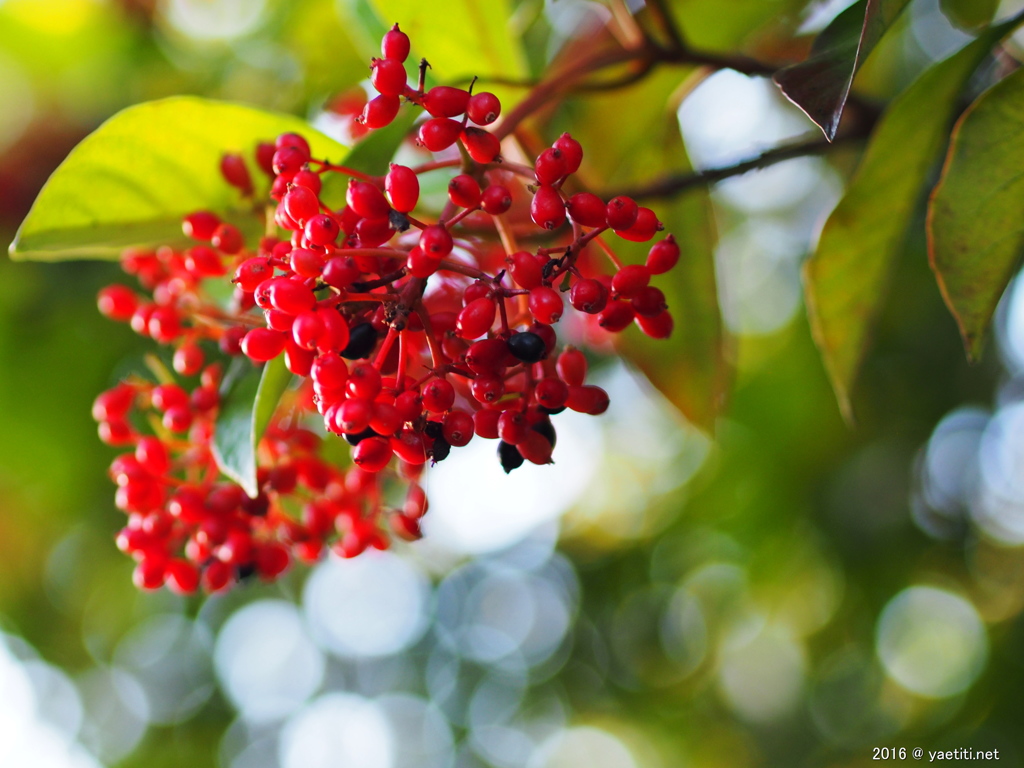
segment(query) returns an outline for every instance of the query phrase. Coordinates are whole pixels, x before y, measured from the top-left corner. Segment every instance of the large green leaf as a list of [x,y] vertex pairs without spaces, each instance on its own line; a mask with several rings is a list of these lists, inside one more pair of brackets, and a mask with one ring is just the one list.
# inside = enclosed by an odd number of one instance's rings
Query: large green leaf
[[[632,327],[618,338],[617,347],[694,425],[711,432],[732,378],[724,353],[724,335],[718,301],[713,255],[716,235],[708,191],[703,186],[673,200],[645,200],[679,242],[683,254],[675,270],[655,278],[653,284],[663,290],[676,323],[672,338],[653,341]],[[587,149],[583,169],[588,180],[600,181],[603,189],[642,184],[650,179],[652,169],[681,174],[691,169],[679,131],[673,95],[679,91],[682,80],[692,73],[663,69],[629,90],[589,97],[577,106],[572,133]],[[606,240],[626,262],[641,262],[652,243],[636,244],[611,236]],[[630,115],[630,121],[622,122],[622,114]]]
[[258,496],[256,449],[292,376],[284,364],[283,357],[278,357],[259,368],[241,358],[235,360],[225,376],[221,394],[221,401],[213,442],[213,453],[221,471],[241,486],[251,498]]
[[1024,71],[1018,70],[985,92],[961,117],[955,128],[942,176],[931,198],[928,213],[929,254],[943,297],[958,323],[969,359],[976,360],[980,356],[985,334],[1000,297],[1016,271],[1024,248],[1024,149],[1019,145],[1024,125]]
[[970,30],[979,28],[989,23],[992,19],[999,5],[999,0],[940,0],[940,6],[943,12],[953,23],[962,28]]
[[209,209],[241,222],[248,212],[238,192],[224,182],[219,171],[220,158],[225,151],[243,152],[248,158],[259,140],[273,139],[279,132],[296,131],[308,138],[315,155],[342,159],[347,148],[316,131],[300,118],[196,97],[175,97],[129,107],[112,117],[78,145],[52,175],[40,193],[10,249],[12,258],[54,260],[73,258],[116,258],[125,246],[181,242],[181,217],[197,209]]
[[923,193],[921,188],[944,146],[957,99],[969,77],[1005,28],[1000,28],[971,43],[955,55],[929,69],[889,106],[879,123],[853,180],[823,229],[815,253],[804,265],[806,298],[813,331],[841,408],[847,417],[851,416],[850,394],[869,343],[871,329],[884,303],[893,263],[901,251],[910,219]]
[[830,140],[834,138],[856,73],[889,27],[910,0],[860,0],[836,17],[818,36],[807,60],[780,70],[773,78],[786,97],[807,114],[823,131]]
[[[433,78],[440,82],[467,81],[474,76],[487,77],[522,78],[527,74],[526,61],[517,35],[510,25],[511,7],[509,0],[450,0],[441,5],[415,0],[368,0],[380,19],[387,25],[399,23],[401,29],[409,35],[414,52],[430,61]],[[487,86],[500,97],[506,111],[526,90]]]

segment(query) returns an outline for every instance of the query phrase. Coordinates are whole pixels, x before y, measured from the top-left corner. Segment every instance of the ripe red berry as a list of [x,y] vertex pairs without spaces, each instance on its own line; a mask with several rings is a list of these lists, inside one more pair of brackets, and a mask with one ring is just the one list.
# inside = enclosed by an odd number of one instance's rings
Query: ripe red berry
[[445,417],[442,423],[442,434],[445,440],[453,447],[462,447],[469,443],[473,436],[475,429],[474,418],[467,412],[460,410],[452,410]]
[[327,214],[319,214],[307,220],[304,230],[304,236],[311,244],[318,245],[327,245],[335,242],[340,232],[340,228],[336,220],[331,216]]
[[474,430],[477,435],[486,439],[496,439],[498,436],[498,421],[501,415],[502,411],[483,408],[475,412],[473,416],[474,426]]
[[361,217],[373,219],[384,218],[389,216],[391,208],[383,193],[376,185],[355,179],[350,179],[346,193],[346,204]]
[[570,386],[568,398],[566,404],[571,410],[592,415],[599,415],[607,410],[609,403],[609,396],[602,388],[590,385]]
[[301,152],[307,159],[311,156],[311,148],[307,140],[302,136],[293,132],[286,132],[277,136],[275,140],[275,147],[279,150],[287,147],[294,148]]
[[234,254],[239,252],[242,248],[244,244],[244,239],[241,233],[235,226],[223,222],[215,231],[211,239],[211,244],[223,252],[229,254]]
[[387,126],[394,120],[400,108],[400,97],[381,94],[367,102],[360,116],[357,120],[368,128],[375,129]]
[[673,331],[674,323],[671,313],[666,310],[652,317],[642,316],[638,315],[635,319],[644,334],[655,339],[665,339],[669,337]]
[[299,186],[304,187],[312,191],[315,195],[319,195],[322,187],[322,181],[319,174],[310,170],[299,170],[292,179],[291,184],[294,186]]
[[483,296],[470,302],[459,312],[456,325],[457,332],[460,337],[466,339],[475,339],[485,334],[490,328],[494,322],[496,313],[496,307],[493,300]]
[[262,283],[273,275],[273,269],[264,257],[255,257],[242,262],[236,270],[232,281],[241,287],[245,292],[253,292]]
[[221,174],[227,182],[247,195],[251,194],[253,190],[252,180],[244,160],[240,154],[234,153],[226,153],[222,156],[220,166]]
[[129,321],[139,306],[139,299],[131,289],[122,285],[112,285],[101,289],[97,297],[97,304],[100,312],[105,316],[111,319],[124,322]]
[[417,140],[420,145],[433,152],[439,152],[453,145],[458,138],[462,129],[461,124],[453,119],[438,117],[426,121],[420,125],[417,135]]
[[467,151],[474,161],[481,164],[485,164],[493,162],[497,159],[500,153],[500,140],[492,134],[480,128],[468,127],[460,134],[461,140]]
[[[504,379],[500,376],[489,374],[479,375],[473,380],[471,387],[471,393],[476,400],[481,403],[488,404],[496,402],[504,393],[505,387]],[[497,437],[497,432],[495,431],[494,437]],[[478,434],[484,435],[478,431]]]
[[302,349],[309,350],[315,350],[319,340],[324,331],[324,324],[317,312],[311,310],[302,313],[295,317],[290,329],[292,337],[296,345]]
[[391,163],[385,179],[385,189],[394,209],[403,213],[411,212],[415,207],[418,201],[420,189],[419,180],[416,174],[407,166]]
[[293,271],[297,274],[303,277],[320,277],[325,267],[325,259],[320,253],[306,248],[294,248],[289,255],[289,262]]
[[553,446],[546,436],[531,429],[517,445],[516,449],[523,458],[537,465],[543,465],[550,464]]
[[560,150],[556,148],[547,148],[537,158],[534,165],[536,178],[541,185],[552,185],[567,174],[567,166]]
[[610,332],[619,332],[625,329],[633,320],[635,316],[635,312],[629,303],[621,301],[614,301],[598,314],[598,323],[601,327]]
[[549,230],[554,230],[563,224],[566,218],[566,212],[565,205],[558,191],[554,187],[545,185],[538,188],[531,203],[531,218],[537,226]]
[[652,275],[662,274],[671,270],[679,260],[680,254],[680,249],[673,236],[669,235],[652,246],[647,255],[646,265]]
[[339,289],[344,289],[360,278],[361,273],[354,261],[350,258],[338,256],[328,260],[323,268],[322,278],[327,284]]
[[292,219],[300,225],[304,225],[307,220],[320,213],[320,203],[316,194],[305,186],[293,186],[285,195],[282,201],[285,210]]
[[311,289],[304,284],[295,280],[281,277],[271,280],[265,290],[272,307],[290,315],[297,315],[305,311],[312,310],[316,303],[316,298]]
[[426,410],[435,413],[442,413],[450,409],[454,403],[455,397],[455,390],[452,384],[444,379],[433,379],[422,387],[421,393],[423,406]]
[[636,222],[639,208],[636,202],[631,197],[619,196],[610,200],[606,207],[606,219],[608,226],[617,231],[626,230]]
[[441,117],[452,118],[463,114],[466,110],[470,100],[470,94],[466,90],[449,86],[437,86],[428,90],[423,96],[423,106],[432,117]]
[[199,583],[199,572],[195,565],[185,560],[179,559],[173,559],[166,566],[166,584],[171,591],[181,595],[188,595],[193,594],[197,591]]
[[382,382],[380,373],[374,366],[366,362],[360,362],[352,367],[347,383],[347,389],[351,396],[368,400],[375,398],[382,388]]
[[275,144],[268,142],[258,143],[254,154],[258,165],[265,174],[270,177],[274,177],[275,173],[273,167],[273,157],[276,151]]
[[381,437],[369,437],[359,442],[352,451],[352,457],[355,464],[363,471],[373,473],[383,470],[389,464],[392,454],[391,441]]
[[481,198],[481,190],[478,181],[465,173],[456,176],[449,182],[448,191],[449,198],[454,205],[464,208],[473,208],[480,204]]
[[567,168],[567,173],[571,174],[576,172],[580,166],[583,155],[583,151],[581,145],[567,133],[563,133],[554,143],[553,146],[562,152]]
[[529,309],[536,320],[547,325],[551,325],[560,319],[563,309],[563,302],[560,294],[552,288],[545,286],[541,286],[531,290],[529,297]]
[[364,218],[358,222],[355,232],[359,242],[359,246],[365,248],[376,248],[387,242],[394,235],[394,231],[391,227],[389,217],[381,217],[379,218]]
[[241,349],[246,356],[257,362],[266,362],[278,356],[284,349],[286,337],[283,333],[266,328],[254,328],[247,332],[241,342]]
[[509,191],[506,187],[499,185],[491,185],[484,190],[481,197],[481,205],[484,211],[491,215],[500,215],[508,211],[512,204],[512,199]]
[[622,238],[634,242],[645,242],[653,238],[656,233],[664,228],[662,224],[657,218],[655,213],[649,208],[642,207],[639,208],[637,217],[633,225],[627,229],[615,232]]
[[185,253],[185,266],[189,273],[196,277],[203,278],[223,275],[226,270],[220,254],[208,246],[194,246]]
[[552,410],[558,409],[565,405],[568,395],[568,386],[563,380],[553,377],[546,377],[537,382],[534,391],[534,399],[539,405]]
[[440,266],[443,257],[428,253],[418,246],[410,249],[406,262],[406,268],[411,276],[424,279],[435,273]]
[[484,126],[489,125],[497,119],[501,111],[500,100],[491,92],[482,92],[474,95],[470,98],[466,109],[469,119],[478,125]]
[[499,338],[489,338],[474,342],[465,352],[465,362],[474,373],[496,373],[499,369],[503,368],[508,357],[508,350],[507,343]]
[[498,421],[498,437],[505,442],[514,445],[522,441],[530,430],[530,428],[523,414],[515,411],[507,410],[500,414]]
[[570,302],[576,310],[590,314],[597,314],[606,307],[608,299],[608,292],[602,283],[596,279],[584,278],[575,281],[570,291]]
[[585,381],[588,366],[586,358],[581,351],[573,347],[567,347],[558,357],[556,364],[556,370],[560,378],[569,386],[582,386]]
[[450,253],[453,247],[452,237],[446,228],[442,224],[427,226],[422,232],[419,242],[419,246],[424,253],[435,258],[442,258]]
[[221,222],[220,218],[211,212],[207,211],[198,211],[184,217],[182,227],[185,235],[190,238],[202,241],[209,241]]
[[567,204],[568,215],[576,222],[582,226],[595,227],[606,226],[606,205],[597,195],[587,192],[581,192],[571,196]]
[[204,355],[202,350],[199,346],[192,342],[185,342],[175,351],[172,362],[173,367],[176,372],[184,376],[193,376],[199,373],[202,368],[204,361]]
[[611,292],[614,297],[630,299],[639,294],[640,291],[648,285],[650,278],[650,273],[645,265],[625,265],[613,276],[611,284]]
[[514,281],[523,288],[529,290],[541,285],[543,279],[542,266],[532,253],[520,251],[511,255],[507,260],[510,265],[510,274]]
[[397,22],[382,38],[381,47],[382,54],[385,58],[394,59],[400,62],[404,62],[408,57],[410,50],[410,41],[408,36],[399,29]]
[[403,93],[407,82],[407,74],[402,61],[395,58],[371,59],[371,85],[381,94],[397,97]]
[[667,307],[665,295],[661,290],[653,286],[646,286],[636,293],[630,301],[637,315],[644,317],[654,317],[662,313]]
[[310,158],[308,151],[304,152],[299,148],[291,146],[287,146],[282,148],[277,149],[273,157],[273,169],[277,175],[290,179],[303,168]]

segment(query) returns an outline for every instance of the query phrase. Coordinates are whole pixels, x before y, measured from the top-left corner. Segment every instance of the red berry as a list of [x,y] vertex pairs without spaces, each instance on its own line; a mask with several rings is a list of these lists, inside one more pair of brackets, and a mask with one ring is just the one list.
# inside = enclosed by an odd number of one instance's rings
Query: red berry
[[331,216],[327,214],[319,214],[307,220],[304,230],[304,236],[311,243],[315,245],[327,245],[335,242],[340,232],[339,226],[336,220]]
[[467,151],[474,161],[481,164],[485,164],[493,162],[497,159],[500,153],[500,140],[492,134],[480,128],[468,127],[460,134],[461,140]]
[[222,223],[215,231],[211,239],[212,245],[227,254],[234,254],[239,252],[244,245],[244,239],[240,231],[234,226],[230,224]]
[[375,398],[382,388],[382,382],[380,373],[374,366],[366,362],[359,362],[351,369],[347,383],[347,389],[352,397],[368,400]]
[[537,321],[546,325],[550,325],[558,321],[563,311],[563,302],[560,294],[552,288],[545,286],[540,286],[530,291],[529,300],[529,308],[531,313]]
[[297,315],[291,327],[291,335],[296,345],[305,350],[312,350],[316,349],[318,342],[324,330],[324,325],[317,312],[310,310]]
[[655,213],[649,208],[642,207],[639,208],[637,217],[633,225],[627,229],[615,232],[622,238],[633,242],[645,242],[653,238],[656,233],[664,228],[662,224],[657,218]]
[[389,217],[391,207],[381,190],[373,184],[355,179],[350,179],[347,189],[346,196],[347,205],[361,217],[373,219]]
[[406,87],[407,79],[407,73],[401,60],[394,58],[386,58],[382,59],[372,59],[371,64],[371,84],[379,93],[390,96],[400,96]]
[[370,218],[361,219],[357,225],[355,234],[358,238],[360,247],[369,248],[376,248],[390,240],[394,233],[388,217]]
[[602,388],[590,385],[570,386],[568,398],[566,404],[571,410],[592,415],[599,415],[607,410],[609,403],[609,396]]
[[596,195],[585,191],[571,196],[567,205],[568,214],[574,221],[583,226],[592,227],[601,227],[606,225],[606,204]]
[[235,153],[225,153],[222,157],[220,165],[221,174],[229,184],[237,188],[247,195],[252,193],[253,189],[252,180],[242,155]]
[[392,454],[391,442],[384,438],[374,436],[362,440],[353,448],[352,455],[354,463],[363,471],[373,473],[383,470],[389,464]]
[[612,295],[617,298],[624,298],[628,299],[638,295],[640,291],[648,285],[650,278],[650,273],[645,265],[625,265],[612,277],[611,288]]
[[193,239],[204,241],[209,241],[221,222],[218,216],[208,211],[200,211],[188,215],[184,217],[182,227],[185,235]]
[[654,317],[662,313],[667,307],[665,296],[661,290],[653,286],[646,286],[636,293],[630,301],[637,315],[644,317]]
[[287,146],[279,149],[274,153],[273,160],[273,169],[277,175],[290,179],[303,168],[310,158],[308,150],[304,152],[299,148],[291,146]]
[[193,275],[200,278],[224,275],[226,270],[221,256],[214,250],[206,246],[196,246],[189,249],[185,255],[185,268]]
[[623,196],[611,198],[606,207],[606,219],[608,226],[617,231],[626,230],[636,222],[639,208],[636,202],[631,198]]
[[[499,376],[491,374],[485,374],[476,376],[471,386],[471,392],[474,398],[479,402],[486,404],[494,403],[504,394],[505,388],[504,379]],[[497,434],[495,431],[495,438]]]
[[512,204],[512,199],[509,191],[506,187],[499,185],[491,185],[484,190],[481,197],[481,205],[484,211],[491,215],[500,215],[508,211]]
[[463,208],[475,208],[481,202],[481,190],[478,182],[472,176],[461,174],[452,179],[449,183],[448,190],[449,198],[453,204]]
[[525,251],[520,251],[513,254],[509,258],[511,278],[521,287],[529,290],[541,285],[543,278],[542,267],[533,254]]
[[576,280],[572,287],[570,293],[570,302],[576,310],[590,314],[597,314],[606,307],[608,299],[608,292],[600,281],[588,278]]
[[193,376],[199,373],[202,368],[204,361],[204,355],[199,346],[191,342],[186,342],[177,349],[174,354],[172,363],[175,371],[184,376]]
[[258,286],[273,275],[273,269],[264,257],[255,257],[242,262],[236,270],[232,281],[241,287],[243,291],[252,292],[256,290]]
[[283,544],[276,542],[270,542],[260,546],[255,553],[255,565],[258,573],[264,580],[272,580],[284,572],[290,564],[290,556],[287,549]]
[[428,226],[424,229],[419,240],[419,246],[424,253],[435,258],[442,258],[450,253],[453,247],[453,241],[451,236],[447,230],[442,224]]
[[295,148],[308,159],[311,155],[311,148],[307,140],[302,136],[293,132],[279,134],[275,140],[275,146],[277,150],[285,148]]
[[114,320],[128,322],[139,306],[139,299],[131,289],[122,285],[111,285],[100,290],[97,299],[99,311],[105,316]]
[[508,344],[501,338],[487,338],[473,343],[465,352],[465,360],[470,369],[475,373],[495,373],[504,368],[508,355]]
[[231,566],[224,562],[214,559],[204,567],[201,580],[203,588],[207,593],[212,594],[222,591],[228,586],[232,579],[233,573]]
[[289,262],[293,271],[299,276],[308,278],[321,276],[325,266],[325,259],[320,253],[306,248],[294,248],[289,255]]
[[294,186],[304,187],[312,191],[315,195],[319,195],[322,187],[322,181],[319,174],[309,170],[301,170],[295,174],[290,183]]
[[601,327],[610,332],[619,332],[625,329],[633,320],[635,316],[635,312],[629,303],[621,301],[614,301],[598,314],[598,323]]
[[369,101],[364,107],[361,116],[356,119],[368,128],[375,129],[387,126],[394,120],[400,108],[400,97],[381,94]]
[[546,436],[531,429],[516,446],[521,456],[533,464],[544,465],[551,463],[551,458],[553,446]]
[[254,328],[249,331],[242,340],[241,348],[245,355],[256,362],[266,362],[278,356],[284,349],[286,337],[283,333],[266,328]]
[[335,416],[335,422],[339,431],[348,434],[358,434],[366,429],[374,415],[374,409],[372,401],[355,396],[344,401]]
[[568,395],[568,386],[563,380],[553,377],[546,377],[537,382],[534,391],[534,399],[539,405],[552,410],[560,408],[565,405]]
[[310,372],[311,377],[315,383],[327,389],[341,389],[348,380],[348,367],[344,360],[336,354],[329,353],[318,356],[313,363]]
[[270,302],[273,307],[291,315],[297,315],[302,312],[313,309],[316,304],[316,297],[312,290],[303,283],[287,278],[276,278],[270,281],[270,285],[265,288]]
[[350,258],[340,257],[329,258],[323,269],[322,278],[328,285],[340,289],[346,288],[361,277],[361,273],[354,261]]
[[498,421],[502,413],[501,411],[489,409],[482,409],[475,412],[473,417],[475,433],[479,436],[486,439],[496,439],[498,436]]
[[558,191],[554,187],[545,185],[538,188],[531,203],[531,218],[537,226],[549,230],[554,230],[563,224],[566,218],[566,212],[565,205]]
[[420,189],[419,180],[416,174],[408,167],[392,163],[385,178],[385,189],[394,209],[403,213],[411,212],[415,207],[418,201]]
[[452,410],[445,417],[442,423],[442,434],[445,440],[453,447],[462,447],[469,443],[473,436],[475,430],[474,419],[467,412],[460,410]]
[[658,314],[651,317],[638,315],[635,319],[644,334],[655,339],[664,339],[669,338],[673,330],[674,322],[671,313],[666,310]]
[[423,106],[432,117],[452,118],[461,115],[465,112],[470,100],[470,95],[468,91],[450,86],[437,86],[428,90],[423,96]]
[[406,263],[406,268],[411,276],[424,279],[435,273],[440,266],[441,261],[443,257],[432,254],[426,252],[418,246],[410,250]]
[[273,157],[276,151],[275,145],[267,141],[258,143],[254,154],[258,165],[263,172],[269,177],[273,177],[275,174],[273,167]]
[[316,194],[305,186],[293,186],[284,196],[282,203],[289,216],[299,224],[304,224],[307,220],[320,213],[320,203]]
[[157,386],[153,389],[150,395],[152,404],[154,408],[161,412],[165,412],[170,409],[180,407],[187,407],[188,403],[188,397],[183,388],[175,384],[166,384]]
[[462,129],[461,124],[457,121],[448,118],[438,117],[426,121],[420,125],[417,135],[417,142],[430,151],[439,152],[453,145],[458,138]]
[[195,565],[185,560],[173,559],[166,565],[166,584],[171,591],[181,595],[195,594],[199,584],[199,573]]
[[434,379],[423,386],[421,392],[423,407],[427,410],[434,413],[442,413],[449,410],[453,406],[455,398],[455,391],[453,385],[445,379]]
[[388,59],[394,59],[400,62],[404,62],[408,57],[410,50],[410,41],[408,36],[399,29],[397,22],[382,38],[381,47],[382,55]]
[[404,422],[401,415],[396,406],[388,402],[382,402],[378,401],[373,404],[373,414],[369,426],[378,434],[384,436],[389,436],[398,431]]
[[351,331],[347,321],[336,308],[326,309],[322,308],[317,310],[324,325],[324,330],[317,344],[318,351],[322,353],[339,352],[346,349],[350,342],[351,336]]
[[484,126],[493,123],[501,113],[501,105],[499,99],[493,93],[482,92],[474,95],[470,98],[466,109],[469,119],[478,125]]
[[553,146],[562,152],[567,168],[567,173],[571,174],[576,172],[580,166],[583,155],[582,146],[567,133],[563,133],[554,143]]
[[465,339],[475,339],[485,334],[495,321],[496,307],[494,301],[486,296],[474,300],[469,303],[459,312],[456,326],[458,335]]
[[667,237],[651,246],[647,256],[646,265],[652,275],[662,274],[671,270],[679,260],[680,254],[680,249],[673,236],[669,234]]
[[502,413],[498,420],[498,437],[507,443],[514,445],[522,441],[530,430],[530,428],[523,414],[515,411],[507,410]]
[[393,452],[403,461],[409,464],[418,465],[425,463],[427,458],[426,445],[422,434],[408,429],[403,429],[395,436],[391,438],[390,443]]
[[552,185],[567,174],[567,166],[560,150],[553,148],[548,148],[539,155],[535,162],[535,174],[539,183],[543,185]]

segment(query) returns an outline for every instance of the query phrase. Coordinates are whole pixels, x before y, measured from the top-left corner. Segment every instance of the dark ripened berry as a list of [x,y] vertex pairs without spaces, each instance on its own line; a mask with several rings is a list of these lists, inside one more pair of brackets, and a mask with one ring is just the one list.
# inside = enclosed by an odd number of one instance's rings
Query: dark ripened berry
[[547,351],[545,342],[539,335],[528,331],[513,334],[507,341],[508,351],[517,359],[526,363],[534,363],[543,359]]
[[506,474],[521,466],[524,462],[524,458],[514,445],[501,441],[498,446],[497,453],[502,468]]
[[484,190],[481,197],[481,206],[485,212],[491,215],[501,215],[508,211],[512,204],[512,199],[509,191],[505,186],[499,185],[491,185]]
[[569,216],[580,225],[590,227],[601,227],[606,225],[606,204],[595,194],[587,192],[582,192],[573,195],[568,199],[567,208]]
[[341,350],[340,355],[345,358],[354,360],[366,358],[373,350],[377,342],[377,333],[370,322],[364,322],[351,326],[350,331],[350,337],[348,345]]
[[382,39],[381,46],[382,55],[386,58],[404,62],[408,57],[410,50],[410,41],[408,35],[401,31],[397,22],[391,29],[386,32]]
[[394,209],[403,213],[409,213],[414,209],[418,201],[420,190],[419,180],[416,174],[407,166],[391,163],[385,179],[385,189]]
[[482,92],[473,95],[469,100],[466,111],[470,120],[478,125],[484,126],[492,124],[500,116],[501,108],[500,100],[491,92]]
[[545,185],[538,188],[531,203],[531,218],[537,226],[547,230],[553,230],[564,224],[566,217],[566,211],[564,202],[561,197],[558,190],[551,186]]

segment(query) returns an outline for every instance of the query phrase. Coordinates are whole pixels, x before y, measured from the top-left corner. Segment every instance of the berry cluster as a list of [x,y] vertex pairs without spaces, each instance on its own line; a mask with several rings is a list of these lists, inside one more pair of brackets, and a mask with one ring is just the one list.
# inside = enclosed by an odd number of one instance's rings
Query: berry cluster
[[[403,100],[427,111],[413,141],[423,160],[416,166],[392,164],[380,178],[313,156],[308,141],[294,133],[257,146],[254,160],[270,181],[269,233],[252,247],[237,227],[204,210],[185,217],[182,229],[194,244],[184,249],[131,250],[122,257],[123,269],[136,277],[145,294],[120,284],[100,291],[100,312],[173,349],[173,373],[157,365],[161,383],[130,379],[99,396],[93,409],[105,442],[134,448],[113,461],[118,505],[130,518],[117,543],[137,559],[136,582],[140,587],[217,591],[252,572],[273,579],[295,558],[313,561],[328,547],[345,558],[389,543],[389,534],[415,540],[428,503],[418,480],[427,462],[436,463],[474,439],[498,439],[498,459],[507,473],[525,463],[550,464],[557,437],[552,417],[566,409],[597,415],[609,406],[606,392],[586,382],[587,358],[572,345],[559,351],[555,329],[569,304],[594,334],[621,332],[634,321],[647,336],[665,339],[673,329],[664,294],[649,281],[674,267],[681,252],[670,235],[652,245],[645,264],[623,265],[604,238],[610,233],[629,241],[648,242],[663,228],[654,213],[626,196],[607,200],[573,188],[584,149],[564,133],[529,166],[502,160],[502,139],[487,128],[501,116],[501,103],[494,94],[446,86],[424,88],[426,61],[420,63],[418,87],[410,87],[404,63],[411,46],[396,24],[382,39],[382,58],[371,61],[371,84],[379,95],[364,104],[357,121],[369,131],[392,122]],[[249,499],[240,486],[222,479],[211,446],[217,420],[224,359],[241,355],[258,364],[280,357],[295,379],[258,447],[259,496]],[[437,169],[452,169],[447,203],[439,213],[421,206],[419,177]],[[257,187],[242,154],[225,154],[221,175],[244,196],[255,199]],[[343,470],[322,457],[331,432],[351,444],[352,467]],[[348,178],[345,206],[335,211],[323,199],[324,180],[337,173]],[[395,478],[408,485],[401,508],[387,505]],[[229,278],[235,289],[230,303],[218,302],[213,285]],[[517,244],[539,234],[548,244],[530,251]]]

